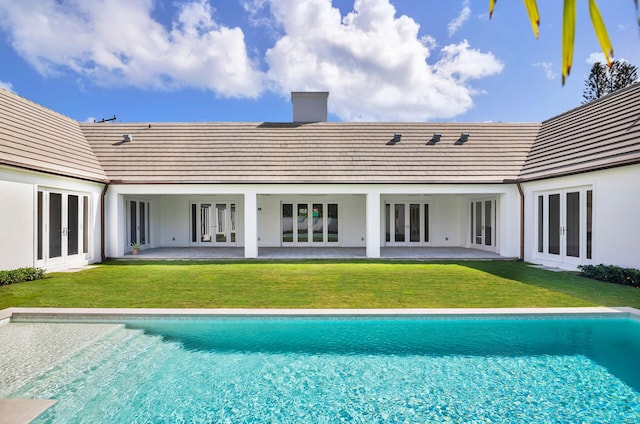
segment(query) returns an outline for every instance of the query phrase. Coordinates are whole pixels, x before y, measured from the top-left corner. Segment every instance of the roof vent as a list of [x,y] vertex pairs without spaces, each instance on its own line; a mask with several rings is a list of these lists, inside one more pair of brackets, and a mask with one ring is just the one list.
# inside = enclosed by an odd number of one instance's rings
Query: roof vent
[[132,134],[123,134],[123,141],[126,142],[132,142],[133,138]]
[[293,108],[293,121],[301,123],[320,122],[327,122],[328,118],[328,92],[291,92],[291,97]]
[[439,142],[440,142],[442,135],[441,133],[433,133],[433,137],[427,143],[427,145],[434,145]]
[[458,140],[457,140],[455,144],[457,145],[461,145],[468,141],[470,133],[466,133],[462,132]]
[[400,133],[395,133],[392,139],[387,142],[386,145],[394,145],[400,142],[401,140],[402,134]]

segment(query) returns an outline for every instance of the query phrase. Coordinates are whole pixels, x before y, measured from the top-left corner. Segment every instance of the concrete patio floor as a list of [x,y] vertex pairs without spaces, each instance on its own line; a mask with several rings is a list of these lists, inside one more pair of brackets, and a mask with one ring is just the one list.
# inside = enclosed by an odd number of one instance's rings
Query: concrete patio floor
[[[495,253],[482,250],[458,247],[382,247],[380,259],[401,260],[494,260],[517,259],[503,257]],[[161,247],[142,250],[138,255],[126,254],[120,257],[110,259],[163,260],[207,260],[230,259],[244,259],[244,249],[240,247]],[[260,247],[258,253],[258,259],[366,259],[366,248],[349,247]]]

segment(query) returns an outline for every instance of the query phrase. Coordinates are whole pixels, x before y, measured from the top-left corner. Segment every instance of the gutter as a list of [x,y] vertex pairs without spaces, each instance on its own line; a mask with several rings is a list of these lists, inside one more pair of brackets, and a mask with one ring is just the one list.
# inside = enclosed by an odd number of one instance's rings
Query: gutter
[[521,186],[521,184],[518,180],[516,183],[520,197],[520,251],[519,260],[524,262],[524,246],[525,248],[524,241],[525,231],[524,227],[525,211],[524,212],[525,206],[525,202],[524,193]]
[[104,262],[106,260],[105,247],[105,197],[107,190],[109,186],[109,183],[105,183],[104,187],[101,194],[100,211],[101,247],[101,262]]

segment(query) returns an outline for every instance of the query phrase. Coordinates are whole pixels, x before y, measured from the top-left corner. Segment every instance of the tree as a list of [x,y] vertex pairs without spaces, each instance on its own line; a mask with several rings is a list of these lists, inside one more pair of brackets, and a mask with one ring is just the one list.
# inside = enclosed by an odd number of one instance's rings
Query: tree
[[590,73],[585,82],[585,88],[583,92],[584,103],[587,103],[614,91],[618,90],[632,84],[638,80],[638,68],[624,61],[614,60],[609,67],[599,62],[594,63]]

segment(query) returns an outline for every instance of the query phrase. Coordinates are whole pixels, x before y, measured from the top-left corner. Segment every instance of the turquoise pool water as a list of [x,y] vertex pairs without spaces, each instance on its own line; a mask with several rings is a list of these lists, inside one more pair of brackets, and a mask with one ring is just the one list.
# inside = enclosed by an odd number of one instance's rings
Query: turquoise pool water
[[68,423],[285,422],[289,423],[380,422],[541,422],[581,422],[640,423],[640,322],[624,318],[438,318],[271,318],[244,318],[132,320],[77,352],[74,356],[29,382],[10,397],[56,398],[59,402],[35,423]]

